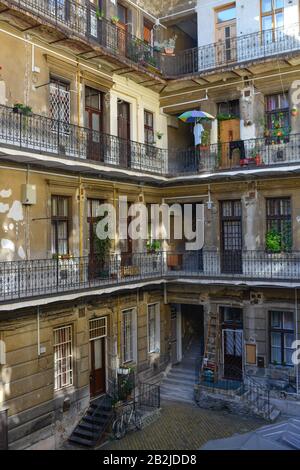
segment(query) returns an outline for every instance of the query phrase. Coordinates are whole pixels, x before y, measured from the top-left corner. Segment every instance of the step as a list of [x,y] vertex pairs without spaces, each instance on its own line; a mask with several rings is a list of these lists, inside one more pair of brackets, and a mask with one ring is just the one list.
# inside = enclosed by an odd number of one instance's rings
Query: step
[[85,422],[93,424],[94,423],[96,424],[94,425],[102,426],[107,421],[106,419],[102,419],[98,417],[95,417],[86,415],[81,419]]
[[186,379],[182,378],[181,381],[179,378],[175,377],[169,377],[169,376],[163,380],[162,385],[167,386],[167,385],[181,387],[188,388],[192,388],[195,382],[195,379]]
[[72,437],[76,436],[84,439],[93,440],[97,439],[100,434],[99,432],[98,431],[97,433],[95,428],[94,432],[91,430],[87,430],[81,427],[80,423],[75,429],[72,434]]
[[93,440],[86,439],[75,436],[72,435],[69,439],[70,442],[78,444],[82,446],[88,447],[92,447],[96,445],[97,442]]
[[80,427],[81,428],[87,431],[90,430],[92,433],[92,431],[100,433],[103,428],[104,427],[100,425],[95,423],[89,422],[84,421],[82,420],[79,425]]

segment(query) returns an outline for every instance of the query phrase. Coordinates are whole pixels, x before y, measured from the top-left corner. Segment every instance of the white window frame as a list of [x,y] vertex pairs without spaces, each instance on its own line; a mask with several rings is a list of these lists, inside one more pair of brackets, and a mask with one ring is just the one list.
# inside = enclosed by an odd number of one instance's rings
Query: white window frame
[[[148,348],[148,352],[149,354],[154,353],[159,353],[160,351],[160,304],[161,303],[157,302],[156,303],[152,303],[147,305],[147,328]],[[154,332],[154,342],[150,337],[150,314],[149,309],[154,306],[155,307]]]
[[[54,390],[58,391],[73,385],[74,372],[73,367],[73,336],[72,325],[68,325],[53,329],[53,347],[54,369]],[[68,331],[68,340],[62,340],[58,338],[56,340],[56,335],[59,335],[63,330]],[[64,360],[66,365],[64,370],[63,364]],[[62,377],[65,376],[65,379]]]
[[[124,364],[138,361],[137,360],[137,311],[135,307],[134,308],[130,308],[122,310],[121,333],[122,359],[123,364]],[[125,326],[125,316],[131,314],[131,327],[130,338],[131,344],[129,353],[125,350],[126,346],[126,341],[124,328]]]

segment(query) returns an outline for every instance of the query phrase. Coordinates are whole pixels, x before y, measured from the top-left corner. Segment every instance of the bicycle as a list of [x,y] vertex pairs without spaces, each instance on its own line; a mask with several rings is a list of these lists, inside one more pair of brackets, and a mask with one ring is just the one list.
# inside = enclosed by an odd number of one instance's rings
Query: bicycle
[[126,405],[123,410],[121,415],[116,418],[113,423],[112,428],[113,434],[115,438],[119,440],[123,438],[129,430],[130,428],[134,428],[134,430],[140,430],[142,427],[142,423],[141,418],[139,414],[136,410],[135,404],[134,403]]

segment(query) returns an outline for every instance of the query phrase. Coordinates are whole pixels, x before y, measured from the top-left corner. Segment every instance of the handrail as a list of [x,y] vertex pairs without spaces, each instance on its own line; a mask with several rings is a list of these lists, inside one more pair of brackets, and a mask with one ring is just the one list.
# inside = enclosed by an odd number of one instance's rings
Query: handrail
[[96,6],[91,3],[81,4],[73,0],[65,0],[59,4],[57,0],[48,2],[33,0],[11,0],[11,4],[42,17],[47,17],[54,25],[69,29],[90,42],[105,48],[109,54],[127,59],[145,68],[151,65],[151,70],[160,74],[165,78],[171,78],[209,71],[220,67],[229,66],[249,61],[253,61],[300,49],[299,34],[299,23],[272,29],[245,34],[221,41],[203,45],[182,51],[177,51],[173,56],[168,56],[132,34],[119,28],[108,19],[98,14]]

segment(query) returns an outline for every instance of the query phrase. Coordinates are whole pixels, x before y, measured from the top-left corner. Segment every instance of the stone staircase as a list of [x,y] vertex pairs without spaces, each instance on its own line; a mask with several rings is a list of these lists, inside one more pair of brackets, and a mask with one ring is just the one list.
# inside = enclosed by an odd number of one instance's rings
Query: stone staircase
[[107,396],[103,396],[91,402],[91,403],[86,413],[74,430],[69,438],[69,443],[87,447],[95,447],[103,439],[112,416],[112,407],[111,398]]
[[191,341],[185,352],[182,362],[177,365],[173,365],[161,383],[161,400],[170,400],[188,402],[193,402],[194,396],[195,372],[196,363],[200,360],[200,347],[199,343],[195,341]]

